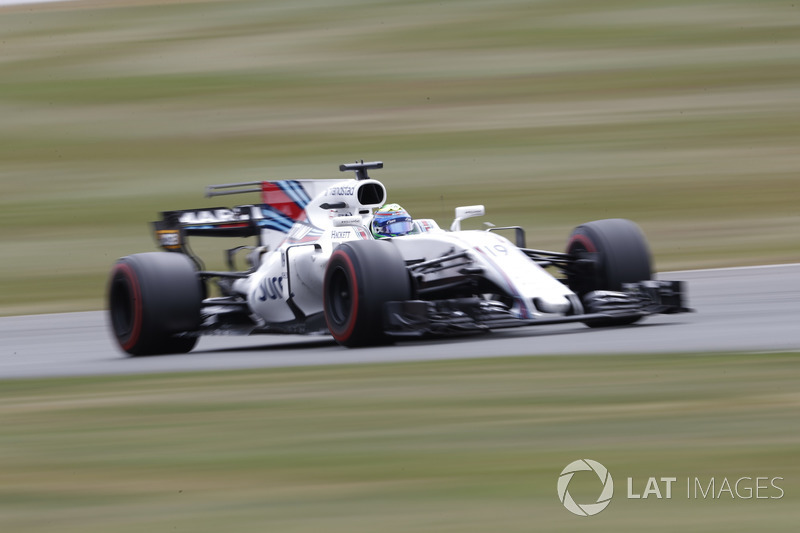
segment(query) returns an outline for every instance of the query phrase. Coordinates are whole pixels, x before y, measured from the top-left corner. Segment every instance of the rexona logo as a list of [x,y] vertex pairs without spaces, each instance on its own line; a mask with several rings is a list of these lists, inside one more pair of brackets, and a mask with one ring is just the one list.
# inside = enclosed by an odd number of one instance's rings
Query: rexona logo
[[[559,499],[566,509],[579,516],[593,516],[604,510],[609,504],[613,495],[613,480],[607,469],[601,464],[590,459],[581,459],[573,462],[566,466],[559,476],[557,486]],[[593,472],[599,478],[602,488],[596,502],[588,503],[577,503],[570,494],[569,489],[570,482],[575,474],[584,471]]]

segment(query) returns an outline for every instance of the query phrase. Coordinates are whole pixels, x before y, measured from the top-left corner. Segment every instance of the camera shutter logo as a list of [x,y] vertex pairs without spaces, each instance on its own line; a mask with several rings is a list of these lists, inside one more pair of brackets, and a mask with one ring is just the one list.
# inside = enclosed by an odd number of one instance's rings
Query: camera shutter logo
[[[559,499],[568,511],[580,516],[592,516],[598,514],[607,507],[610,502],[613,495],[613,480],[607,469],[601,464],[596,461],[588,459],[581,459],[573,462],[566,466],[559,476],[557,487]],[[574,501],[568,490],[569,484],[575,473],[580,471],[592,471],[597,475],[601,482],[603,487],[600,495],[595,503],[580,504]]]

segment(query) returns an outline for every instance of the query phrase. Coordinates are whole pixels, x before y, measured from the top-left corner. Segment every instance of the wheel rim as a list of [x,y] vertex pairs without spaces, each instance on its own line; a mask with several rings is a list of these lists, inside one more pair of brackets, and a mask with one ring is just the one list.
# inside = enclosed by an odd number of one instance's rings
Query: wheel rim
[[110,309],[113,329],[118,338],[125,339],[129,337],[133,329],[134,315],[134,299],[130,285],[126,279],[122,276],[118,276],[113,280],[110,295]]
[[600,276],[601,274],[599,270],[603,266],[598,263],[598,255],[597,250],[593,242],[586,235],[573,235],[568,247],[567,252],[570,256],[585,260],[591,260],[594,264],[594,270],[591,275],[583,275],[579,276],[568,274],[568,286],[576,293],[580,296],[596,289],[600,283]]
[[340,327],[344,327],[350,319],[353,305],[352,288],[350,281],[344,269],[339,267],[332,272],[329,285],[328,296],[328,304],[329,317],[335,326]]

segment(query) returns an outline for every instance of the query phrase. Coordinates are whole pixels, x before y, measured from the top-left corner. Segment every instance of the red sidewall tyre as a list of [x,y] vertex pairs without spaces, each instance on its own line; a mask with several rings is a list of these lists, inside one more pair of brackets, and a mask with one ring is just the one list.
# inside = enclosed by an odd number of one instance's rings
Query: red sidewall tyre
[[359,303],[358,277],[350,255],[344,250],[336,250],[332,255],[328,268],[330,273],[326,278],[327,289],[325,293],[326,322],[331,333],[338,342],[344,343],[351,339],[358,321]]
[[[627,219],[605,219],[582,224],[574,229],[568,242],[566,252],[574,258],[588,260],[594,263],[589,272],[573,271],[568,274],[568,286],[583,299],[586,294],[596,290],[621,291],[623,283],[633,283],[652,279],[651,255],[644,235],[636,224]],[[626,325],[634,323],[641,319],[641,315],[618,318],[598,319],[584,322],[591,327],[602,327]]]
[[175,353],[185,353],[191,350],[197,342],[197,336],[185,334],[196,331],[200,325],[200,309],[203,296],[201,282],[190,259],[181,253],[154,252],[133,255],[122,258],[112,268],[108,288],[108,308],[112,332],[122,350],[133,356]]
[[594,261],[593,271],[591,276],[575,275],[568,276],[568,283],[571,289],[580,295],[596,290],[620,291],[623,283],[632,283],[652,279],[652,272],[650,251],[644,236],[638,226],[630,220],[622,219],[605,219],[582,224],[574,229],[568,242],[566,252],[573,257]]
[[112,270],[109,294],[109,306],[112,329],[121,348],[127,352],[134,349],[140,339],[143,319],[141,292],[136,274],[128,263],[117,263]]
[[384,333],[384,306],[385,302],[408,300],[411,295],[411,284],[404,260],[399,252],[390,241],[353,241],[342,244],[334,250],[326,268],[323,290],[323,302],[325,318],[329,331],[338,343],[350,347],[384,344],[390,340]]

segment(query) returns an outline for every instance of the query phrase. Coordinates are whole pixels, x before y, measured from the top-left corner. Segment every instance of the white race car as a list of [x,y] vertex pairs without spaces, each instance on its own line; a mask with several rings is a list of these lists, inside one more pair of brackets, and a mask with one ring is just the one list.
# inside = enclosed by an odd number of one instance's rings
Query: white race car
[[[208,186],[208,196],[260,192],[262,203],[223,208],[168,211],[153,226],[162,251],[124,256],[113,266],[108,287],[108,305],[113,332],[122,350],[132,355],[190,352],[201,335],[288,333],[293,334],[330,334],[339,343],[348,347],[384,344],[403,337],[431,337],[467,334],[501,328],[581,321],[591,327],[632,324],[648,314],[686,312],[681,283],[653,280],[649,249],[639,228],[629,220],[611,219],[584,223],[573,230],[564,253],[526,248],[524,231],[518,227],[461,231],[461,220],[484,214],[484,206],[460,206],[448,232],[431,219],[416,219],[407,235],[376,240],[370,228],[377,208],[387,203],[385,185],[369,177],[368,170],[383,168],[381,161],[340,165],[340,171],[355,171],[355,180],[284,180]],[[208,271],[189,248],[187,236],[254,237],[253,246],[240,246],[227,251],[228,271]],[[237,255],[246,258],[246,270],[234,268]],[[501,235],[513,231],[515,243]]]

